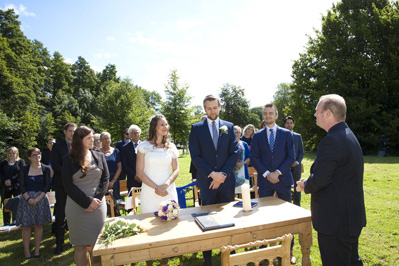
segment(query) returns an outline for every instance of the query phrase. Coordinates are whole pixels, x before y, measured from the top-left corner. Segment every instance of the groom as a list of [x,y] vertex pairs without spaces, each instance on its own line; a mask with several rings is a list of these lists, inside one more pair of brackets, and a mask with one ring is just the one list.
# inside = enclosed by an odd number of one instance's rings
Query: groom
[[[209,95],[204,98],[203,104],[207,117],[207,119],[192,125],[189,140],[189,148],[192,162],[197,169],[197,185],[200,190],[200,195],[203,206],[213,204],[229,202],[234,200],[235,180],[233,169],[237,161],[237,157],[238,147],[232,123],[219,119],[219,114],[221,107],[220,99],[214,95]],[[211,251],[203,251],[205,261],[204,265],[211,265]]]

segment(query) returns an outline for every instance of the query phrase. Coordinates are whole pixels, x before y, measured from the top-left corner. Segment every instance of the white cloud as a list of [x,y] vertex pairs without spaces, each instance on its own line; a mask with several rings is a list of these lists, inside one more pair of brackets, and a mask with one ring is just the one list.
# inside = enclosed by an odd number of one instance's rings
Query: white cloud
[[104,71],[102,70],[104,69],[96,65],[92,66],[90,66],[96,73]]
[[17,7],[17,6],[13,4],[9,4],[5,6],[4,10],[13,9],[17,15],[29,17],[29,16],[36,17],[36,14],[32,12],[27,11],[27,7],[21,4]]
[[203,25],[205,23],[201,20],[181,20],[176,23],[178,28],[183,32],[185,32],[185,33],[190,31],[194,29],[192,28],[197,28]]
[[76,61],[70,58],[65,58],[64,61],[65,63],[70,64],[74,64],[75,62]]
[[118,54],[117,53],[113,53],[105,52],[102,48],[99,52],[95,53],[93,53],[93,55],[95,58],[102,59],[109,59],[113,58],[118,57]]
[[114,41],[117,39],[113,36],[106,36],[106,39],[109,41]]

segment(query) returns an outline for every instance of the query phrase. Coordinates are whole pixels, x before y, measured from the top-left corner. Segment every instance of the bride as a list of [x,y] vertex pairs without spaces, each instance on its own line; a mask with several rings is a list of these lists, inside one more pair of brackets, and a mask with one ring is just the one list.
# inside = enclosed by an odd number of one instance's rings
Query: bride
[[161,202],[165,200],[172,199],[178,202],[176,187],[174,182],[179,174],[178,156],[179,154],[175,145],[169,141],[169,126],[167,121],[163,115],[156,115],[151,118],[148,139],[140,144],[137,149],[136,175],[142,180],[141,203],[141,213],[149,213],[157,211]]

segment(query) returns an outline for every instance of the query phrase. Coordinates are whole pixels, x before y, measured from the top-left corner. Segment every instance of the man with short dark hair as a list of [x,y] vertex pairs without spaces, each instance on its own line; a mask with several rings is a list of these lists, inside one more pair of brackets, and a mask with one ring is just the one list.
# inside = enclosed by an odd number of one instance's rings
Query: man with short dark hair
[[51,163],[51,153],[53,146],[54,143],[56,142],[54,138],[48,138],[47,141],[46,146],[47,144],[48,149],[44,150],[42,154],[41,162],[47,165],[50,165]]
[[293,133],[294,144],[295,152],[295,161],[292,165],[291,167],[291,171],[293,176],[294,182],[293,203],[298,206],[300,206],[301,196],[301,192],[296,191],[297,184],[295,183],[301,179],[302,163],[301,163],[304,155],[304,151],[302,138],[300,134],[294,132],[293,130],[295,125],[293,116],[287,116],[284,121],[285,125],[285,127]]
[[53,183],[53,187],[55,191],[55,195],[56,201],[54,209],[55,217],[55,225],[56,247],[54,254],[57,255],[61,254],[63,250],[65,227],[65,210],[67,195],[64,189],[62,182],[62,158],[67,154],[71,147],[73,135],[77,127],[75,123],[67,123],[64,127],[64,131],[65,139],[55,143],[52,150],[51,155],[51,164],[54,171]]
[[273,196],[276,191],[278,198],[291,202],[291,187],[293,184],[293,179],[291,171],[291,167],[295,160],[293,138],[292,132],[286,129],[278,127],[275,123],[278,117],[278,111],[276,106],[272,103],[264,105],[263,112],[264,120],[266,123],[266,127],[258,131],[254,134],[252,142],[250,159],[252,164],[259,174],[258,176],[259,196],[264,197]]
[[[237,156],[238,148],[237,141],[232,123],[220,119],[219,114],[221,107],[220,99],[212,95],[207,95],[203,102],[204,108],[207,115],[207,119],[192,125],[189,140],[189,148],[192,161],[197,170],[197,185],[200,190],[200,197],[203,206],[212,204],[229,202],[234,200],[235,182],[235,177],[233,171],[235,165],[237,161]],[[211,265],[212,251],[204,251],[204,265]]]
[[317,151],[317,155],[311,169],[309,178],[298,181],[297,190],[311,193],[311,201],[312,223],[314,228],[318,233],[318,242],[323,266],[342,265],[363,265],[358,253],[358,240],[362,229],[366,224],[366,217],[364,200],[363,183],[364,161],[361,147],[356,137],[345,122],[346,116],[346,102],[341,96],[334,94],[322,96],[317,105],[315,114],[316,124],[327,132],[327,136],[320,141]]
[[[115,147],[121,152],[121,157],[122,155],[122,153],[123,147],[131,141],[130,138],[128,130],[130,128],[125,128],[123,132],[123,134],[124,138],[116,143]],[[119,176],[119,180],[125,180],[127,175],[124,169],[124,167],[122,170],[122,171]],[[123,166],[123,162],[122,165]]]

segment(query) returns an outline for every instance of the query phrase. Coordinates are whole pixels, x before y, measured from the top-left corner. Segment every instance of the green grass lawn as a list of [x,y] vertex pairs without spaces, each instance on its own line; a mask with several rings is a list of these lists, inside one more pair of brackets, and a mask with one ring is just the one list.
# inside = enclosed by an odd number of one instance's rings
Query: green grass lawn
[[[365,265],[399,265],[399,176],[399,157],[395,157],[379,158],[375,156],[365,156],[364,188],[366,205],[367,221],[367,225],[364,229],[359,241],[359,251]],[[55,239],[51,234],[51,225],[46,225],[44,229],[40,258],[27,261],[24,258],[21,235],[21,231],[4,234],[0,234],[0,265],[74,265],[73,261],[73,250],[69,249],[60,256],[53,256],[52,253],[55,247]],[[180,174],[176,182],[178,187],[191,182],[191,176],[189,172],[190,158],[188,155],[182,155],[179,160],[180,166]],[[316,232],[313,230],[313,244],[311,250],[312,265],[321,265],[320,254],[318,249]],[[185,265],[202,265],[202,253],[196,254],[188,254],[182,257]],[[305,171],[303,177],[307,178],[308,173],[315,156],[315,153],[306,153],[304,161]],[[301,265],[301,256],[300,247],[297,236],[295,239],[294,254],[299,262],[295,265]],[[310,195],[302,194],[302,207],[310,210]],[[213,252],[215,266],[220,260],[220,255],[218,249]],[[169,260],[169,265],[178,265],[179,259],[173,258]],[[66,246],[69,247],[68,233],[65,237]],[[2,212],[0,212],[0,225],[2,225]],[[155,261],[153,265],[160,265],[160,261]],[[143,262],[135,265],[145,265]],[[33,246],[33,237],[30,245]],[[188,201],[188,204],[192,203],[192,201]]]

